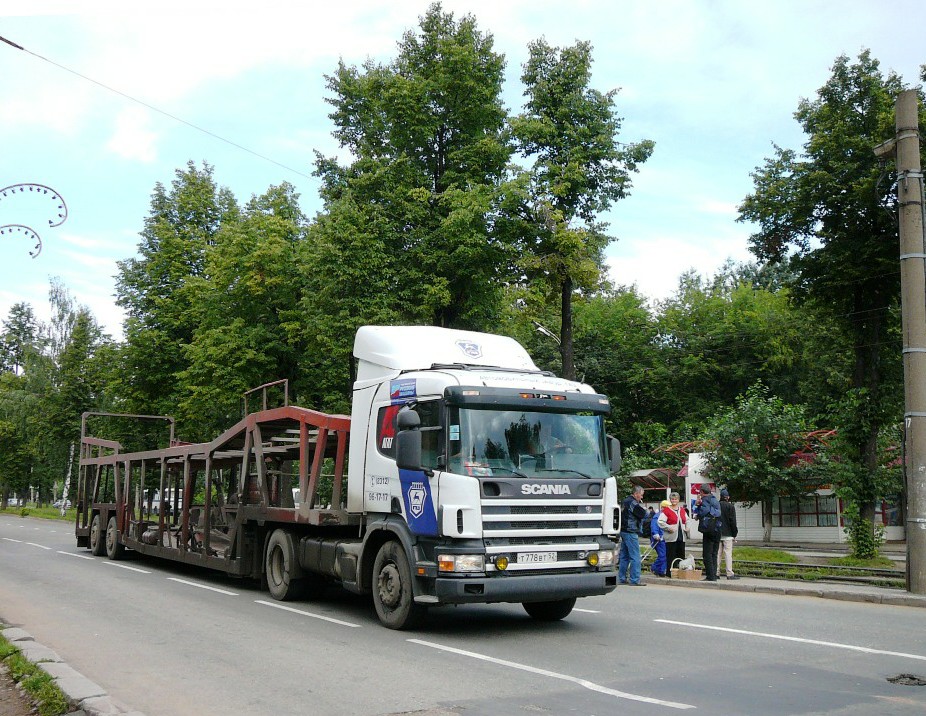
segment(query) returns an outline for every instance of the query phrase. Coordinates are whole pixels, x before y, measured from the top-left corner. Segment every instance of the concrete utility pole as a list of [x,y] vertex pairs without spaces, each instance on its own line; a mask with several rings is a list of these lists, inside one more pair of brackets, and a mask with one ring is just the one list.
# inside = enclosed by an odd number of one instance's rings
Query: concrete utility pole
[[905,388],[905,471],[907,506],[906,532],[907,552],[907,587],[911,593],[926,594],[926,238],[924,234],[923,175],[921,167],[918,119],[919,102],[916,90],[907,90],[898,95],[896,106],[896,160],[898,188],[902,307],[903,357]]

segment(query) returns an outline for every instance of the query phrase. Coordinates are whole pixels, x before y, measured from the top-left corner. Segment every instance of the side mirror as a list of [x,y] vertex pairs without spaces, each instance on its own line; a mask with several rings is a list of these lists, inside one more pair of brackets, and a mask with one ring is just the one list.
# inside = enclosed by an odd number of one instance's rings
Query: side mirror
[[396,462],[399,469],[422,470],[422,440],[420,430],[420,418],[416,412],[408,408],[403,408],[398,414],[396,421],[397,432],[396,439]]
[[608,436],[609,467],[611,474],[619,472],[622,465],[621,448],[620,441],[612,436]]

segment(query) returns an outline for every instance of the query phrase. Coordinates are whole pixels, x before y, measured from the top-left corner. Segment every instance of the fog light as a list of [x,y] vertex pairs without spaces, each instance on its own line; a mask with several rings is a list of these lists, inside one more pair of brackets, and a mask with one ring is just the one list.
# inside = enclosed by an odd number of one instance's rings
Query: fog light
[[509,558],[505,556],[500,556],[495,559],[495,565],[497,569],[502,571],[506,570],[509,564]]
[[439,571],[444,572],[481,572],[485,571],[485,562],[484,555],[438,555],[437,559]]
[[589,552],[586,557],[587,563],[591,566],[596,567],[599,563],[599,552]]

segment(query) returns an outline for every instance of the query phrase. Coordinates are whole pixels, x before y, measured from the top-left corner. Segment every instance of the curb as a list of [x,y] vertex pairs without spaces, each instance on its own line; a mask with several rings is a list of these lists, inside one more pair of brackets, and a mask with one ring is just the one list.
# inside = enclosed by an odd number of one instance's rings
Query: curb
[[37,642],[30,633],[20,628],[0,626],[0,633],[8,641],[19,649],[23,657],[37,666],[51,676],[57,686],[63,693],[73,711],[69,712],[68,716],[145,716],[141,712],[129,709],[111,699],[103,688],[83,676],[63,661],[57,653]]
[[843,601],[859,602],[898,606],[926,608],[926,596],[915,595],[904,592],[879,592],[849,591],[809,586],[802,586],[771,584],[752,584],[739,581],[735,583],[707,582],[677,579],[668,579],[648,575],[644,578],[647,583],[686,588],[722,590],[781,595],[813,597]]

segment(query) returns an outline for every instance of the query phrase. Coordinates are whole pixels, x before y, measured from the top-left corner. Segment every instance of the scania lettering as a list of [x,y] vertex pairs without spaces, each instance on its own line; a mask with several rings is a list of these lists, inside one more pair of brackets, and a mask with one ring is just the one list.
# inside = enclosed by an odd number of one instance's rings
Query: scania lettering
[[[171,417],[88,413],[83,419],[76,533],[78,544],[114,560],[128,550],[264,581],[275,599],[311,598],[330,586],[371,596],[379,619],[388,628],[412,627],[429,608],[448,604],[520,602],[535,620],[559,620],[568,615],[579,597],[607,594],[616,587],[616,545],[620,514],[613,472],[619,467],[619,443],[604,432],[609,400],[588,387],[539,370],[519,343],[508,337],[428,327],[363,326],[354,341],[356,372],[350,416],[329,414],[290,404],[286,381],[265,384],[246,395],[243,419],[210,442],[192,444],[175,440]],[[116,421],[162,421],[170,429],[166,447],[121,443],[111,438]],[[250,413],[246,405],[259,391],[263,409]],[[107,437],[91,435],[96,424],[105,425]],[[149,435],[151,430],[133,429],[128,435]],[[279,407],[267,407],[276,394]]]

